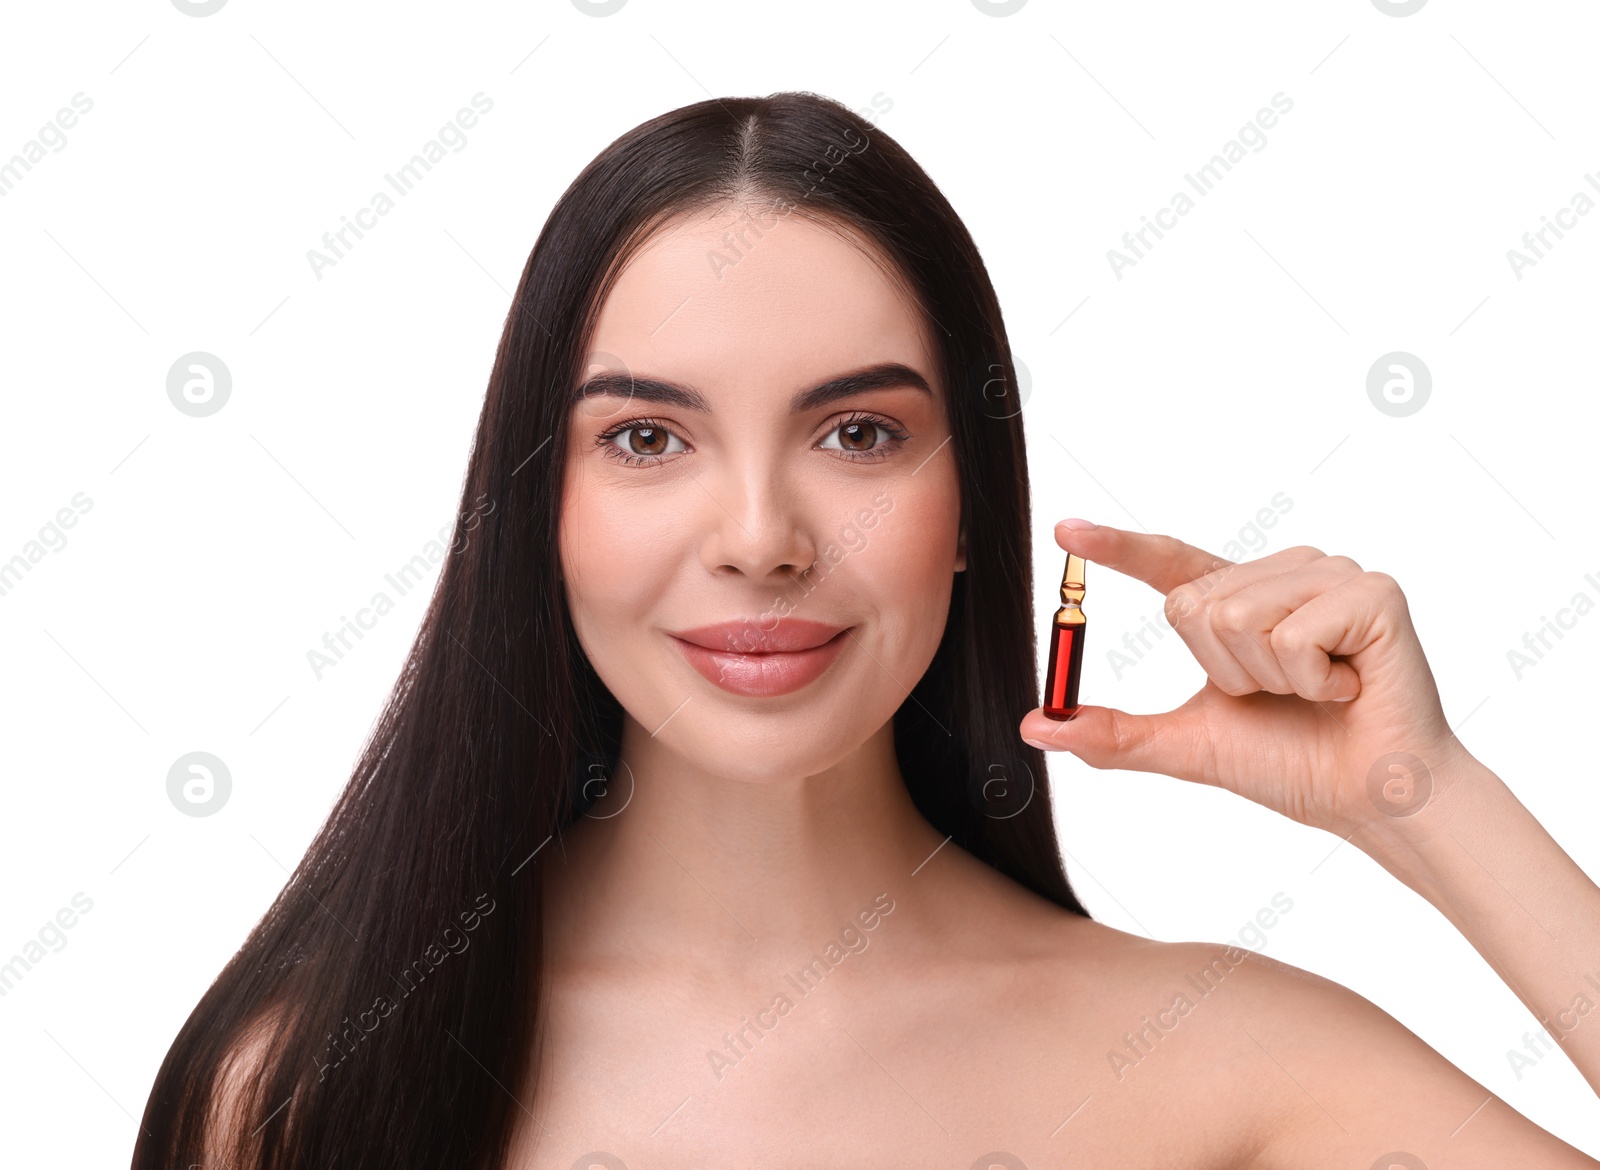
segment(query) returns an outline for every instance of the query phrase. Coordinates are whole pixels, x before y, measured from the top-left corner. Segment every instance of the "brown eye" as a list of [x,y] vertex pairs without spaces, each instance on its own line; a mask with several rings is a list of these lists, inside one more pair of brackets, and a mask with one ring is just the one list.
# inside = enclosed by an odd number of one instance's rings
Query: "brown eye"
[[888,421],[875,416],[855,415],[835,425],[823,442],[823,448],[840,452],[850,460],[859,461],[884,459],[900,449],[910,436],[905,430]]
[[602,454],[630,465],[641,465],[660,461],[665,455],[681,453],[688,450],[682,440],[666,427],[649,420],[635,419],[613,428],[598,438]]
[[667,433],[663,428],[643,426],[631,428],[629,433],[633,436],[629,441],[630,450],[635,454],[652,455],[664,453],[667,441]]
[[876,445],[878,428],[876,424],[866,421],[846,423],[839,428],[842,449],[850,451],[864,452],[869,451]]

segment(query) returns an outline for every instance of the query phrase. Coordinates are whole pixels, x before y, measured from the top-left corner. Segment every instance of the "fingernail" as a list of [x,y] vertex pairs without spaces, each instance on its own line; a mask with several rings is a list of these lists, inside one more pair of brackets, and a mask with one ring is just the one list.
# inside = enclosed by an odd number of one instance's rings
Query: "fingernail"
[[1092,529],[1097,527],[1096,523],[1080,518],[1068,518],[1058,522],[1057,527],[1066,527],[1071,529],[1080,530]]
[[1033,739],[1024,737],[1026,743],[1035,748],[1046,751],[1053,750],[1058,750],[1040,741]]

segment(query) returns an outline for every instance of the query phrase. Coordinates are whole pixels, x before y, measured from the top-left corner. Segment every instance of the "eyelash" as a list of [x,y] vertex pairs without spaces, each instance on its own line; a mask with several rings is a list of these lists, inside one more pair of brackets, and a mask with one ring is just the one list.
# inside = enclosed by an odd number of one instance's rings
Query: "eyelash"
[[[830,428],[828,437],[848,426],[864,423],[873,424],[888,436],[887,442],[866,452],[839,450],[851,462],[874,462],[888,457],[911,437],[909,433],[889,420],[869,412],[856,411]],[[617,425],[597,437],[596,442],[604,456],[628,465],[636,466],[665,462],[667,455],[639,456],[624,450],[610,440],[635,428],[657,429],[673,433],[668,427],[656,420],[648,418],[635,418]]]

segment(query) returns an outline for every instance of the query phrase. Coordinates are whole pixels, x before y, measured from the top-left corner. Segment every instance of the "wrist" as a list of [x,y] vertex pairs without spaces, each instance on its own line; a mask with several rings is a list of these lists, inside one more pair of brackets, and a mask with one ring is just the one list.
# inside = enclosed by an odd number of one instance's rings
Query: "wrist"
[[1507,828],[1518,815],[1530,816],[1500,778],[1452,739],[1452,746],[1423,757],[1412,756],[1377,769],[1368,786],[1376,814],[1365,821],[1349,839],[1388,871],[1438,906],[1441,882],[1461,859],[1460,834],[1478,836],[1472,825],[1497,825]]

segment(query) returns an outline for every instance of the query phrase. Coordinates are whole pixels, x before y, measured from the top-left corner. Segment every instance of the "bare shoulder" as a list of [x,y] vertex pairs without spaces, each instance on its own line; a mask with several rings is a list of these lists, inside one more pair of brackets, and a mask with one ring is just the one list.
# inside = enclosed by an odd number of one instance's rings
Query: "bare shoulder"
[[1212,1084],[1246,1105],[1233,1120],[1249,1128],[1250,1170],[1371,1168],[1387,1155],[1389,1165],[1497,1169],[1509,1165],[1554,1170],[1600,1167],[1600,1163],[1536,1125],[1467,1075],[1387,1012],[1357,992],[1323,976],[1233,944],[1153,941],[1084,920],[1069,930],[1078,950],[1070,979],[1119,977],[1141,990],[1154,1010],[1141,1014],[1139,1027],[1127,1031],[1119,1055],[1133,1071],[1158,1051],[1188,1049],[1184,1064],[1200,1063],[1215,1070]]

